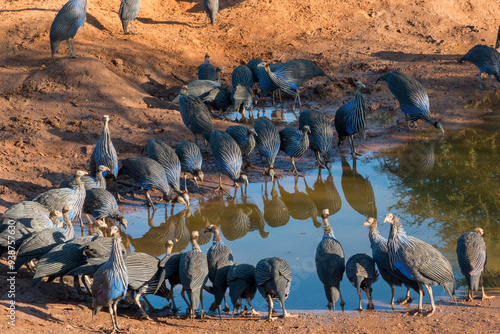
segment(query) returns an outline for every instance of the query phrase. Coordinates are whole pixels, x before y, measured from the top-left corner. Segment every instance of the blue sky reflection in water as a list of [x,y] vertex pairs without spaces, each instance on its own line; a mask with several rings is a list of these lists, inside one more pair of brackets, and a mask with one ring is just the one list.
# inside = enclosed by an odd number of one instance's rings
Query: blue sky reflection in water
[[[201,233],[210,223],[219,225],[226,245],[231,248],[236,262],[256,264],[262,257],[281,256],[291,265],[293,277],[291,293],[286,302],[288,310],[327,310],[323,286],[317,277],[314,259],[316,248],[323,235],[321,210],[328,206],[331,214],[329,219],[335,235],[342,245],[347,259],[357,253],[371,254],[367,227],[362,227],[366,216],[377,216],[382,235],[387,238],[390,226],[382,223],[386,212],[392,212],[399,216],[407,233],[435,246],[450,260],[461,290],[465,283],[458,267],[455,251],[456,241],[461,234],[481,225],[486,231],[485,239],[488,249],[488,272],[485,285],[497,285],[491,277],[500,271],[499,258],[500,252],[494,241],[499,239],[498,224],[498,194],[488,197],[488,192],[499,178],[498,155],[493,157],[488,153],[498,135],[491,132],[487,137],[479,135],[476,130],[466,130],[453,139],[434,142],[416,142],[391,151],[367,155],[357,160],[355,170],[350,156],[345,159],[338,158],[334,161],[331,175],[325,170],[310,170],[296,180],[292,175],[287,175],[276,183],[274,189],[271,182],[250,183],[245,195],[239,191],[223,197],[202,200],[198,203],[192,203],[191,212],[183,211],[183,206],[177,205],[171,215],[171,205],[167,206],[167,218],[163,207],[157,210],[152,221],[153,227],[147,225],[147,211],[136,212],[127,216],[132,245],[135,250],[163,257],[165,239],[174,237],[180,240],[173,251],[189,249],[189,231],[199,230],[201,248],[205,253],[211,245],[211,234]],[[373,297],[376,309],[390,309],[390,287],[380,278],[373,286]],[[345,275],[340,287],[348,310],[357,309],[357,292]],[[267,311],[266,301],[257,293],[252,306],[261,311]],[[440,286],[433,288],[436,301],[448,297]],[[478,165],[489,169],[482,175],[471,175]],[[407,289],[398,287],[396,291],[396,299],[403,298]],[[212,297],[206,292],[205,310],[212,303]],[[184,305],[178,290],[175,293],[177,305]],[[413,308],[418,300],[418,294],[412,291]],[[363,291],[362,306],[366,308],[366,297]],[[161,306],[166,304],[158,298],[153,299]],[[430,300],[425,295],[424,304]],[[341,309],[338,302],[335,309]],[[300,171],[300,159],[297,164]]]

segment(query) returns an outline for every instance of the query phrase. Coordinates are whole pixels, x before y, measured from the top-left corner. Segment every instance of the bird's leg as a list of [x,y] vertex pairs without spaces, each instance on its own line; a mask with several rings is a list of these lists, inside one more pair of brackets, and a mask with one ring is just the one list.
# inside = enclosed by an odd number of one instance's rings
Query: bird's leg
[[223,173],[219,172],[219,187],[215,190],[220,191],[224,191],[224,189],[222,185],[222,174]]
[[114,182],[114,186],[117,200],[118,202],[123,201],[123,197],[118,193],[118,189],[116,179]]
[[[198,181],[196,176],[192,179],[194,179],[197,189],[199,189],[199,186]],[[186,192],[187,194],[187,191]]]
[[298,175],[298,171],[295,164],[294,157],[291,157],[291,161],[293,166],[293,171],[291,172],[295,175]]
[[425,285],[427,286],[425,286],[429,294],[429,296],[431,303],[431,309],[430,313],[427,314],[427,318],[428,317],[432,316],[435,312],[436,309],[433,297],[432,288],[432,287]]
[[[200,296],[201,312],[201,318],[204,318],[205,317],[203,305],[203,289],[201,289],[200,292]],[[220,308],[220,304],[219,307],[219,315],[221,316]],[[194,309],[193,312],[194,314]]]
[[395,291],[394,287],[391,283],[390,285],[391,289],[391,300],[390,304],[393,311],[394,311],[394,305]]
[[83,278],[83,283],[87,291],[87,294],[90,295],[91,295],[92,291],[91,290],[91,285],[92,285],[90,281],[88,276],[86,275],[84,275]]
[[142,319],[144,319],[151,320],[151,319],[145,311],[142,306],[140,300],[141,294],[139,291],[135,296],[135,298],[134,299],[140,310],[142,315],[141,318]]
[[230,308],[229,308],[226,300],[226,296],[224,294],[224,301],[225,305],[224,309],[223,309],[226,314],[228,314],[230,310]]
[[410,296],[410,289],[408,286],[407,289],[406,297],[400,304],[400,305],[404,305],[410,302],[411,302],[412,298]]
[[260,315],[260,313],[253,308],[250,302],[250,298],[248,297],[246,297],[246,301],[251,310],[252,311],[250,316],[252,317],[254,315]]
[[191,305],[185,296],[185,290],[183,287],[181,291],[181,296],[184,300],[188,306],[189,310],[191,307]]
[[118,328],[117,324],[115,323],[115,319],[113,315],[113,307],[110,303],[109,307],[109,311],[113,326],[113,332],[115,332]]
[[131,29],[131,34],[135,34],[133,35],[139,34],[135,31],[133,23],[135,21],[133,20],[130,21]]
[[423,289],[422,284],[419,283],[418,285],[419,287],[419,301],[418,308],[414,315],[421,313],[423,310],[422,302],[423,298]]
[[492,299],[495,297],[493,296],[487,296],[484,291],[483,278],[481,274],[480,281],[482,292],[482,299],[483,301],[487,300]]
[[148,207],[152,207],[154,211],[155,209],[155,207],[151,198],[149,194],[148,189],[144,189],[145,194],[146,198],[146,204]]
[[273,307],[273,302],[271,297],[272,296],[268,294],[267,296],[268,308],[268,314],[267,321],[270,322],[275,320],[276,318],[277,317],[272,317]]
[[362,155],[355,150],[354,139],[352,135],[347,138],[349,138],[349,142],[351,147],[351,153],[354,159],[356,156],[360,156]]
[[473,302],[473,292],[471,288],[469,286],[468,289],[467,298],[464,300],[467,302]]
[[357,310],[360,311],[364,310],[362,308],[361,300],[362,298],[361,290],[358,290],[359,301],[359,305]]
[[372,289],[371,287],[367,289],[367,293],[368,301],[367,309],[374,309],[374,306],[372,298]]
[[173,313],[177,313],[175,312],[179,311],[179,307],[178,309],[175,303],[175,300],[172,296],[172,303],[173,307],[171,309]]
[[341,301],[341,303],[340,303],[342,311],[344,311],[345,301],[343,299],[340,288],[339,286],[339,293]]
[[74,37],[73,37],[69,39],[71,40],[69,41],[68,39],[68,43],[70,43],[70,50],[71,56],[72,58],[76,58],[80,56],[79,55],[75,53],[74,48]]
[[[184,174],[184,180],[185,192],[188,193],[187,188],[187,176],[185,171]],[[195,179],[196,181],[196,178]]]
[[478,76],[479,76],[480,89],[484,89],[484,87],[482,83],[482,77],[481,76],[482,72],[480,72]]
[[118,330],[122,329],[119,326],[117,316],[117,306],[118,302],[114,302],[113,305],[113,310],[115,321],[117,331]]

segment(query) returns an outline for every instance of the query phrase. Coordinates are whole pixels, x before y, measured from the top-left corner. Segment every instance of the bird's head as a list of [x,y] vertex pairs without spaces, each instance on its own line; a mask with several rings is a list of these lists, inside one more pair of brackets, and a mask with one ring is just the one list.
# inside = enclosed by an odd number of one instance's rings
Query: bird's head
[[252,135],[257,137],[258,136],[254,128],[248,128],[248,135]]
[[213,233],[219,228],[216,225],[212,224],[208,226],[204,231],[204,233]]
[[227,67],[223,66],[218,66],[216,69],[216,71],[221,72]]
[[364,88],[366,87],[365,84],[364,85],[361,81],[357,81],[354,83],[357,88]]
[[261,62],[256,66],[259,68],[265,68],[267,64],[267,63],[263,61]]
[[434,125],[436,128],[440,130],[443,135],[444,135],[444,129],[441,123],[437,122],[435,122]]
[[370,226],[376,227],[377,225],[377,220],[375,218],[371,217],[370,216],[367,220],[367,221],[364,222],[363,227]]
[[240,182],[244,183],[244,184],[248,185],[249,181],[249,180],[246,174],[241,173],[240,178],[239,177]]
[[198,239],[199,237],[199,232],[195,230],[195,232],[194,230],[191,234],[191,240],[193,241]]
[[395,223],[396,223],[397,219],[395,215],[391,213],[387,213],[384,219],[384,223],[388,222],[389,223],[392,225]]
[[302,131],[305,133],[311,133],[311,131],[309,125],[306,125],[302,127]]
[[187,85],[183,85],[181,88],[180,94],[181,96],[185,96],[188,95],[188,87]]
[[106,123],[110,122],[109,121],[109,115],[104,115],[103,117],[103,121]]
[[210,55],[211,54],[207,53],[205,55],[205,62],[209,61],[210,57]]
[[110,172],[110,168],[106,166],[102,165],[101,164],[98,168],[98,173],[101,173],[105,171],[108,172]]
[[93,223],[94,226],[97,226],[97,228],[107,228],[108,226],[103,219],[96,219]]
[[110,234],[111,236],[115,236],[115,237],[119,236],[119,228],[117,226],[113,225],[114,226],[111,226],[110,230]]
[[52,210],[50,213],[50,217],[61,217],[63,216],[61,212],[62,211],[56,210]]
[[202,170],[198,170],[196,174],[196,176],[200,179],[201,183],[203,183],[204,175],[203,171]]
[[188,194],[184,192],[181,194],[181,198],[182,197],[184,201],[186,206],[189,206],[190,204],[190,199]]
[[323,219],[327,219],[329,216],[329,209],[324,209],[322,212],[321,218],[322,217]]
[[125,228],[123,229],[127,229],[128,223],[126,218],[122,217],[121,216],[118,220],[119,224],[120,224]]
[[71,210],[76,209],[76,207],[72,205],[65,205],[63,208],[63,214],[66,214],[70,212]]
[[75,172],[74,176],[75,180],[77,178],[79,178],[85,175],[88,175],[88,172],[80,170],[79,170]]
[[484,230],[480,227],[477,227],[472,231],[474,232],[481,236],[485,235],[484,234]]

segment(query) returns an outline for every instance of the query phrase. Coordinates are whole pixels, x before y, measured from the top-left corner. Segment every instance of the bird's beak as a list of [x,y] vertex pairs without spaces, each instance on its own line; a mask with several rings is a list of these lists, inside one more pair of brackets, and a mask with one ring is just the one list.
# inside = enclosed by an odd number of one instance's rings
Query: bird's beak
[[209,227],[207,227],[204,231],[204,233],[208,233],[211,232],[211,228]]
[[120,222],[120,224],[125,228],[123,229],[127,229],[128,223],[126,219],[124,218],[118,222]]
[[368,226],[371,224],[367,221],[366,220],[363,224],[363,227]]

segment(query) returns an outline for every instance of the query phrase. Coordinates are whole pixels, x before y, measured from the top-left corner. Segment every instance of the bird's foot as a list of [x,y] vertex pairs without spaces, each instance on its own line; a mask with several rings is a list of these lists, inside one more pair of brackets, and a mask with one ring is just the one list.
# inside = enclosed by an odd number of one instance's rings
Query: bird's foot
[[467,302],[473,302],[473,300],[472,296],[469,295],[464,301]]
[[430,316],[434,315],[435,311],[435,309],[432,309],[427,315],[426,313],[426,317],[430,317]]
[[360,312],[363,311],[362,307],[358,307],[356,310]]
[[291,314],[287,312],[283,314],[283,318],[285,318],[298,317],[298,315],[296,314]]
[[271,322],[277,319],[277,317],[273,317],[269,316],[267,318],[267,322]]
[[73,53],[69,56],[72,58],[77,58],[81,57],[81,56],[75,53]]
[[217,187],[215,191],[220,191],[224,192],[225,191],[224,187],[220,186],[218,188]]
[[229,314],[230,310],[228,306],[227,306],[222,310],[227,314]]
[[483,293],[482,297],[482,301],[484,301],[489,300],[494,298],[496,296],[488,296]]
[[413,298],[409,297],[406,297],[405,299],[398,303],[401,305],[404,305],[408,304],[412,302]]
[[141,319],[151,321],[153,320],[146,314],[142,314],[141,317]]
[[256,316],[260,316],[260,312],[255,310],[256,309],[252,309],[252,313],[251,311],[250,316],[251,317],[255,315]]
[[422,309],[415,309],[417,310],[410,311],[409,314],[414,316],[419,315],[421,315],[423,311]]
[[171,307],[171,311],[174,313],[177,313],[180,309],[181,308],[174,307],[172,309]]
[[117,194],[117,202],[122,202],[124,199],[120,194]]
[[371,310],[375,309],[374,306],[374,304],[372,303],[368,303],[367,308],[367,310]]

